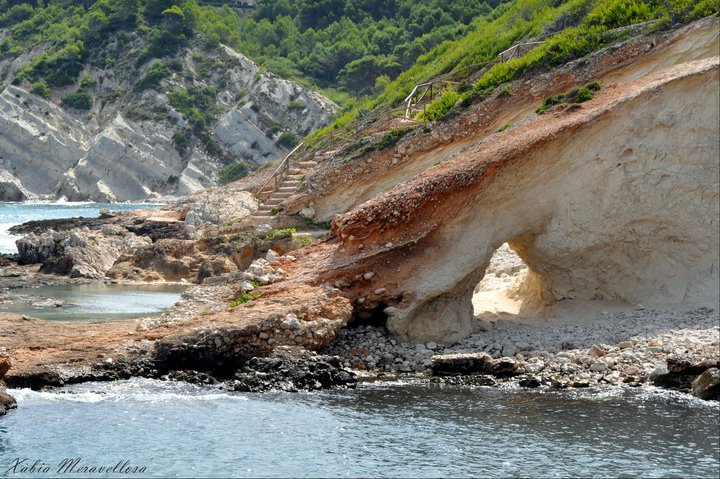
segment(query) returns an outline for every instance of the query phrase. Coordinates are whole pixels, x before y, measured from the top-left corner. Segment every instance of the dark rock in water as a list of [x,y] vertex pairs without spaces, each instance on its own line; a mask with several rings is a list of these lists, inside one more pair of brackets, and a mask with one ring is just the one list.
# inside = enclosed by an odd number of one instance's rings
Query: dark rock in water
[[464,374],[475,374],[479,373],[488,374],[499,377],[507,377],[517,375],[518,366],[516,360],[506,357],[494,359],[487,353],[481,352],[480,353],[437,355],[432,357],[432,373],[436,376],[442,376]]
[[334,387],[355,387],[357,380],[355,374],[342,368],[340,359],[336,357],[319,355],[313,352],[297,347],[279,347],[267,357],[257,357],[250,360],[237,372],[232,380],[227,381],[225,386],[228,390],[249,392],[278,391],[296,392],[302,390],[316,390]]
[[8,411],[17,407],[16,400],[12,396],[8,395],[5,391],[0,389],[0,416],[4,415]]
[[177,381],[182,381],[193,384],[204,385],[214,385],[218,383],[218,379],[211,375],[203,372],[187,370],[180,370],[176,371],[172,371],[161,378],[165,379]]
[[711,400],[720,400],[720,369],[716,368],[709,368],[691,383],[692,394],[702,399]]
[[446,376],[437,376],[432,378],[430,382],[455,386],[497,386],[498,382],[494,377],[484,374],[472,374],[470,375]]
[[694,381],[703,373],[711,368],[716,368],[720,367],[720,358],[716,357],[708,358],[703,356],[691,357],[673,355],[667,358],[666,362],[667,364],[666,371],[659,372],[651,376],[654,385],[660,387],[683,390],[690,390]]
[[542,383],[541,382],[537,377],[533,375],[529,375],[518,382],[519,386],[526,388],[535,388],[540,387]]
[[493,359],[488,353],[473,353],[471,354],[458,354],[438,355],[431,357],[432,363],[431,367],[433,375],[439,376],[465,374],[484,373],[489,373]]

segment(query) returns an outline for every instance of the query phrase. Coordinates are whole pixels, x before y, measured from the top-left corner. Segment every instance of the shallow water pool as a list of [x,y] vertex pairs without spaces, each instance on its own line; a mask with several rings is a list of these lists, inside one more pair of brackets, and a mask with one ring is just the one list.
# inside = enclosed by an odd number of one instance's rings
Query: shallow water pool
[[68,284],[9,290],[2,293],[5,299],[0,305],[0,312],[8,312],[27,315],[43,319],[62,321],[77,321],[105,319],[124,319],[156,315],[162,312],[177,301],[187,286],[180,284],[134,284],[130,285],[94,283],[92,284]]

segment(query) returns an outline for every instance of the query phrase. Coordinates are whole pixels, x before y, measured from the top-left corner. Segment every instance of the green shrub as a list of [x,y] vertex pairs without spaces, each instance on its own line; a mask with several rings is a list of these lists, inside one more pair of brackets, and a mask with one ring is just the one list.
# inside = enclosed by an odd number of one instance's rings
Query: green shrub
[[242,292],[235,298],[229,301],[228,302],[228,307],[233,308],[251,301],[257,300],[257,299],[261,298],[263,294],[260,292],[250,291],[252,292]]
[[313,244],[313,240],[312,237],[308,236],[301,236],[299,237],[295,237],[293,238],[293,242],[300,245],[305,246],[312,244]]
[[221,184],[226,184],[235,181],[244,177],[249,173],[250,167],[247,163],[243,162],[237,162],[232,164],[228,165],[221,169],[219,176],[219,180]]
[[602,87],[601,83],[598,81],[594,81],[585,85],[585,88],[592,91],[600,91]]
[[594,95],[592,91],[586,87],[583,87],[578,90],[577,97],[572,101],[576,103],[581,103],[593,99]]
[[291,132],[283,132],[280,136],[276,142],[276,145],[283,147],[289,148],[293,148],[299,143],[300,139],[296,135]]
[[377,150],[383,150],[389,148],[393,146],[405,135],[413,129],[410,128],[394,128],[384,135],[380,140],[377,146]]
[[498,98],[508,98],[513,96],[513,93],[511,89],[507,85],[502,88],[502,89],[498,95]]
[[186,153],[189,146],[190,145],[190,141],[186,134],[182,132],[177,132],[172,136],[173,143],[180,154],[183,155]]
[[160,84],[161,80],[168,77],[170,72],[167,63],[160,61],[158,61],[150,67],[143,78],[135,85],[138,90],[157,87]]
[[82,78],[80,84],[81,88],[89,88],[94,87],[96,83],[95,79],[91,76],[89,74],[85,73]]
[[287,106],[289,110],[303,110],[307,107],[304,103],[296,101],[291,101]]
[[504,123],[498,130],[498,132],[502,132],[510,128],[511,124],[509,123]]
[[557,95],[547,98],[541,106],[536,109],[536,113],[541,114],[545,113],[548,110],[553,106],[564,103],[565,101],[565,95]]
[[47,99],[51,97],[51,90],[45,81],[40,80],[32,84],[30,92],[37,95]]
[[67,95],[62,99],[62,105],[67,108],[72,108],[80,110],[90,110],[93,105],[93,99],[91,95],[81,90]]
[[440,97],[427,106],[424,112],[420,113],[420,119],[424,121],[431,121],[439,119],[446,115],[455,105],[460,99],[460,95],[455,90],[447,88],[443,90]]
[[295,228],[289,227],[291,228],[278,229],[274,228],[270,230],[265,234],[264,239],[269,240],[274,239],[280,237],[288,236],[292,236],[296,232]]

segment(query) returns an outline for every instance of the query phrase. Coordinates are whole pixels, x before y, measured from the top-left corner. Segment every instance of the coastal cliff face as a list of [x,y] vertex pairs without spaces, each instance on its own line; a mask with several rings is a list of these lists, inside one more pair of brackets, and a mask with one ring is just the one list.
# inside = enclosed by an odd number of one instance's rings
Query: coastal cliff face
[[[249,164],[261,164],[284,155],[290,147],[281,141],[282,134],[301,137],[329,121],[338,107],[331,101],[294,83],[261,71],[252,61],[227,47],[221,47],[216,53],[200,55],[191,48],[175,61],[186,76],[175,73],[148,88],[138,86],[162,61],[150,61],[138,71],[120,66],[104,68],[89,66],[84,77],[95,100],[90,110],[83,111],[60,105],[61,95],[78,88],[80,84],[65,88],[46,99],[31,93],[21,86],[7,86],[0,94],[0,201],[19,201],[43,198],[52,199],[64,196],[73,201],[116,201],[143,200],[162,195],[183,195],[217,184],[219,170],[229,162],[243,161]],[[176,97],[187,88],[213,92],[213,118],[209,132],[222,152],[210,152],[207,144],[190,140],[194,126]],[[7,78],[23,64],[18,60],[0,62],[0,77]],[[210,91],[209,85],[223,85]]]
[[523,293],[525,310],[537,310],[566,299],[602,300],[660,305],[711,306],[718,303],[718,162],[718,58],[712,58],[673,67],[663,72],[603,89],[594,100],[581,105],[565,106],[502,134],[492,135],[441,166],[435,167],[335,220],[333,230],[340,240],[331,269],[324,275],[328,281],[339,281],[360,310],[384,309],[389,331],[410,339],[454,342],[471,334],[473,315],[471,300],[474,287],[482,278],[495,248],[507,241],[531,269]]

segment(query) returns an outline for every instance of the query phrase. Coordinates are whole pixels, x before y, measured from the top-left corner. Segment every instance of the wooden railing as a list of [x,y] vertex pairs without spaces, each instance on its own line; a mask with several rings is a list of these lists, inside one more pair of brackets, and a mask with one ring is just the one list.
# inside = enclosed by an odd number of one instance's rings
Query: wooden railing
[[544,43],[544,41],[537,41],[535,42],[529,42],[519,43],[512,46],[506,50],[497,54],[501,61],[506,63],[517,56],[521,56],[528,52],[531,49],[536,46]]
[[[280,183],[290,167],[290,157],[304,144],[301,142],[282,160],[280,164],[274,172],[268,179],[263,186],[259,189],[257,194],[258,198],[264,201],[275,191],[279,188]],[[271,192],[265,192],[266,188],[272,183],[273,186]]]
[[405,98],[404,103],[406,104],[405,113],[405,119],[409,119],[411,111],[413,106],[418,104],[427,98],[427,102],[432,101],[434,97],[440,94],[443,86],[451,85],[459,83],[448,80],[440,79],[429,82],[416,85],[410,94]]

